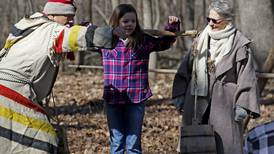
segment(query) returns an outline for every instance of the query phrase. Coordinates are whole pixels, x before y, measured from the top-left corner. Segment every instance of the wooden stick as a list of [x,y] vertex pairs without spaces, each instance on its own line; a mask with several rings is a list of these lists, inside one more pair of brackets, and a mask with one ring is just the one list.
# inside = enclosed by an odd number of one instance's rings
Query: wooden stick
[[163,30],[149,29],[144,29],[144,32],[150,34],[148,35],[159,36],[174,36],[178,37],[183,36],[188,36],[195,37],[197,34],[198,33],[197,30],[187,30],[183,32],[176,32],[176,33],[168,31]]
[[269,79],[274,79],[274,73],[256,73],[256,75],[258,78]]

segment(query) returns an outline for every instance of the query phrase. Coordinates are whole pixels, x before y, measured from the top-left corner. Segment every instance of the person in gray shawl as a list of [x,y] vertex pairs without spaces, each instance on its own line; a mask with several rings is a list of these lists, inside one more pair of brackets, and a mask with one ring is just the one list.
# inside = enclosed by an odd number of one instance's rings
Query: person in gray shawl
[[[192,125],[192,121],[194,110],[194,97],[197,96],[197,116],[199,124],[209,124],[213,126],[216,135],[215,137],[218,154],[242,154],[243,129],[243,120],[249,116],[255,118],[260,116],[258,101],[257,82],[256,76],[253,64],[252,52],[250,48],[250,42],[240,31],[236,29],[232,22],[233,16],[231,7],[226,1],[212,1],[209,7],[209,15],[207,18],[208,24],[200,34],[194,39],[191,51],[184,57],[174,79],[172,96],[174,104],[179,111],[183,111],[183,125]],[[177,151],[181,151],[178,147]]]

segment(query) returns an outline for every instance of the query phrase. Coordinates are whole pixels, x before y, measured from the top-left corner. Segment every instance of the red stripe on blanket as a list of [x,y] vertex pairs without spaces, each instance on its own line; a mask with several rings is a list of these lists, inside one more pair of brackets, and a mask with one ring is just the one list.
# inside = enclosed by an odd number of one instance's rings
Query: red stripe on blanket
[[25,97],[17,92],[13,90],[2,85],[0,85],[0,95],[4,96],[16,102],[25,106],[41,113],[46,114],[45,110],[41,107]]
[[62,51],[62,47],[64,36],[64,30],[63,30],[58,37],[55,42],[54,49],[56,53],[62,53],[63,49]]

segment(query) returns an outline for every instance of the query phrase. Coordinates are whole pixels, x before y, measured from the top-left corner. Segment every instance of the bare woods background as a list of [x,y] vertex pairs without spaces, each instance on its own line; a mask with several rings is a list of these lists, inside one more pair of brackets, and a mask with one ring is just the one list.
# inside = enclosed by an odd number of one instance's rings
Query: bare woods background
[[[168,15],[174,15],[179,17],[182,22],[182,30],[188,30],[193,29],[202,30],[206,24],[207,8],[211,0],[75,0],[78,10],[75,18],[77,23],[84,21],[89,21],[97,25],[106,25],[114,7],[121,3],[129,3],[135,6],[138,12],[139,20],[143,28],[163,29],[163,25],[166,23]],[[253,41],[256,47],[255,55],[259,68],[261,68],[268,54],[274,46],[274,0],[228,0],[233,5],[235,13],[235,17],[234,21],[237,27]],[[0,0],[0,10],[1,14],[0,19],[0,45],[2,47],[12,25],[26,15],[42,10],[46,0]],[[151,59],[153,60],[156,66],[171,68],[177,66],[179,60],[185,51],[189,49],[193,38],[187,37],[183,38],[179,38],[176,44],[172,49],[175,52],[163,52]],[[85,56],[86,60],[91,56]],[[167,61],[161,59],[163,59],[170,59]]]
[[[99,153],[109,153],[109,135],[104,110],[102,97],[103,89],[103,76],[102,71],[95,70],[83,71],[73,71],[69,71],[60,73],[56,81],[53,91],[54,100],[51,98],[49,102],[49,110],[57,120],[57,123],[65,129],[60,134],[64,140],[64,144],[67,149],[64,153],[86,154]],[[114,7],[121,3],[129,3],[135,6],[138,12],[139,20],[143,28],[151,29],[163,29],[169,15],[174,15],[179,17],[182,22],[182,30],[189,30],[193,29],[202,30],[206,23],[207,10],[210,0],[75,0],[78,10],[75,18],[77,23],[84,21],[89,21],[99,26],[106,25]],[[174,74],[158,74],[151,84],[151,88],[154,94],[152,98],[147,101],[143,129],[142,144],[144,154],[172,153],[176,153],[176,149],[179,132],[180,118],[174,107],[170,103],[170,98]],[[273,72],[274,62],[274,0],[229,0],[232,4],[235,11],[235,25],[254,42],[255,54],[257,65],[257,71],[262,72]],[[0,45],[2,47],[12,25],[18,21],[23,17],[42,10],[46,0],[0,0]],[[161,52],[152,56],[150,62],[152,67],[159,68],[174,69],[178,66],[180,59],[190,47],[193,38],[189,37],[179,37],[173,48],[168,51]],[[248,130],[258,125],[274,119],[274,106],[261,105],[262,117],[249,121]],[[79,52],[78,61],[75,63],[82,64],[101,65],[99,53],[89,52]],[[262,101],[273,103],[274,97],[274,81],[270,79],[262,94]],[[268,80],[263,80],[262,88]]]

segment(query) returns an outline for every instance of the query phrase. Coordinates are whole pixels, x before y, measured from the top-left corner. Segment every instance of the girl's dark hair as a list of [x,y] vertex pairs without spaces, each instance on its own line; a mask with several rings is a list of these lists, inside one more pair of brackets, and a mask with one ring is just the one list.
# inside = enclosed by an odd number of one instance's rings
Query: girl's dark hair
[[137,13],[135,8],[132,5],[128,4],[119,4],[114,10],[112,14],[110,19],[109,24],[112,28],[115,28],[119,26],[119,22],[122,17],[127,13],[133,12],[136,16],[136,27],[134,31],[128,38],[128,42],[127,47],[133,48],[137,47],[137,45],[141,43],[143,39],[144,35],[144,33],[140,26],[138,19]]

